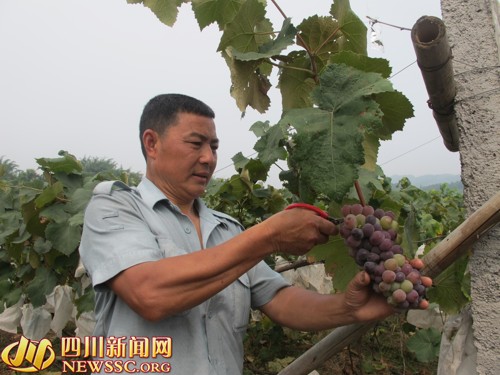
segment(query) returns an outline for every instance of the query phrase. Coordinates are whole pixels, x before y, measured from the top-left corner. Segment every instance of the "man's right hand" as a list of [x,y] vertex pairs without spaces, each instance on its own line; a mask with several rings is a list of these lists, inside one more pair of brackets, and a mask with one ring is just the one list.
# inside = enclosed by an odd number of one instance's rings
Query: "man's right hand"
[[331,235],[335,234],[335,225],[312,211],[307,209],[295,208],[296,209],[282,211],[274,215],[259,225],[265,226],[269,232],[273,247],[274,252],[278,252],[287,253],[293,255],[303,255],[316,245],[326,243]]

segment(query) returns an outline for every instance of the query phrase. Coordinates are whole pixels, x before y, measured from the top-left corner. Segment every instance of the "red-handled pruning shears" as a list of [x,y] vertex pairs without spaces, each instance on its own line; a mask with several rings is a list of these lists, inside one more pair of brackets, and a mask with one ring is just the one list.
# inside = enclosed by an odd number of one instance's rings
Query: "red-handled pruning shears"
[[293,203],[286,207],[285,210],[287,210],[296,208],[300,208],[307,209],[313,211],[320,216],[325,219],[328,220],[337,225],[341,224],[344,220],[342,219],[335,218],[331,216],[325,211],[313,205],[308,204],[304,203]]

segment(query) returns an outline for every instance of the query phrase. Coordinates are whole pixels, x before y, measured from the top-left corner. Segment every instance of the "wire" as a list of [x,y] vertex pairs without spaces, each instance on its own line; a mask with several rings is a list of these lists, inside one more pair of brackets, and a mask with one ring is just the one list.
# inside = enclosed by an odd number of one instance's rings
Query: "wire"
[[407,151],[399,155],[380,164],[381,166],[393,161],[397,159],[426,145],[442,137],[440,135],[436,137]]
[[392,78],[399,74],[413,65],[417,63],[417,61],[416,60],[411,63],[407,65],[395,73],[391,76],[388,78]]

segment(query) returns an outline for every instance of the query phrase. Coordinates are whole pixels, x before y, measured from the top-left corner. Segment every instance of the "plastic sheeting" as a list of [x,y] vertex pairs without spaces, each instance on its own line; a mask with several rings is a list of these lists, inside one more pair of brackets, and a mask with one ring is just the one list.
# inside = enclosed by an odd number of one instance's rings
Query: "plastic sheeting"
[[[326,274],[324,264],[313,264],[306,267],[302,267],[295,270],[289,270],[281,273],[282,276],[289,282],[294,285],[302,287],[305,289],[312,290],[324,294],[330,294],[333,289],[332,278]],[[278,258],[276,264],[277,266],[287,264],[287,261]]]
[[472,317],[470,308],[466,308],[460,314],[449,317],[445,324],[441,342],[439,362],[437,371],[437,375],[467,375],[476,374],[476,351],[474,345],[472,322]]
[[0,315],[0,329],[6,332],[13,333],[17,333],[19,327],[21,327],[23,335],[29,339],[39,341],[51,331],[59,337],[63,337],[63,330],[70,322],[76,325],[75,335],[82,338],[87,336],[91,336],[95,325],[95,318],[93,312],[88,312],[82,313],[77,319],[77,309],[73,302],[73,291],[71,287],[67,285],[61,286],[61,285],[56,286],[51,294],[47,296],[47,301],[45,305],[35,308],[30,304],[23,303],[25,300],[23,296],[18,303],[5,309]]
[[22,316],[22,312],[21,308],[24,303],[24,296],[18,302],[18,303],[5,309],[0,316],[0,329],[6,332],[13,333],[17,333],[20,323]]

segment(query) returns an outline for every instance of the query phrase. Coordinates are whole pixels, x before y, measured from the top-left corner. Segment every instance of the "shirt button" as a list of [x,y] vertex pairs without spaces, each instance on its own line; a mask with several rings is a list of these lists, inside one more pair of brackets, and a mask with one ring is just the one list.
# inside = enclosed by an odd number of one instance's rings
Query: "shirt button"
[[191,233],[191,228],[189,227],[185,227],[184,231],[186,231],[184,232],[188,234]]

